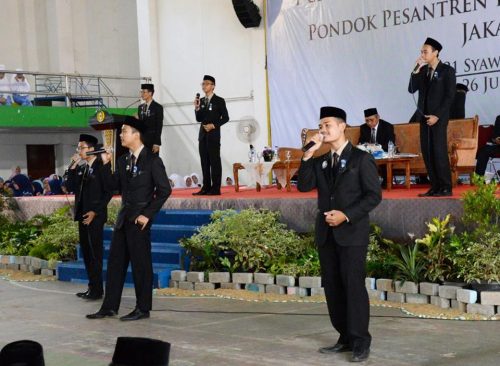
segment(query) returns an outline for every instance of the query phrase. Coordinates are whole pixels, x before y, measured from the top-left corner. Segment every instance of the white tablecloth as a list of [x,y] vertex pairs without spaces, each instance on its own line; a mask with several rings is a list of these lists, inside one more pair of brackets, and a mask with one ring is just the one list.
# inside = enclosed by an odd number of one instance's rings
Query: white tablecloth
[[[240,164],[245,168],[248,176],[248,186],[256,186],[256,183],[258,183],[262,186],[268,185],[268,176],[272,169],[275,162],[268,162],[252,163],[249,162]],[[276,179],[284,188],[286,185],[286,169],[276,169],[274,173]],[[291,169],[291,176],[293,176],[298,169]]]

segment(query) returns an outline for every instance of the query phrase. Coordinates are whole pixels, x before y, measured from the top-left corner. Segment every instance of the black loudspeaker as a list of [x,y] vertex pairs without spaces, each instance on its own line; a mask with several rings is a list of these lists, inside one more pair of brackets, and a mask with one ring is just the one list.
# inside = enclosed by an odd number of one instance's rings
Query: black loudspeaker
[[242,25],[246,28],[257,27],[260,25],[261,17],[258,6],[254,4],[252,0],[232,0],[233,6],[235,10],[237,16]]

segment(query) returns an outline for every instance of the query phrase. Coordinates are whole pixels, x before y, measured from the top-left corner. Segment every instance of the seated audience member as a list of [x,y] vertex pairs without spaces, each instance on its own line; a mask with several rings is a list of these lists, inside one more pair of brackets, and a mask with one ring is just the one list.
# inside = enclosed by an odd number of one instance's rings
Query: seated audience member
[[20,166],[14,166],[16,167],[12,167],[11,172],[11,176],[10,174],[9,180],[11,180],[15,175],[20,174],[21,174],[21,170]]
[[187,175],[189,176],[185,176],[184,179],[185,187],[188,188],[192,188],[193,186],[193,184],[191,176]]
[[465,111],[466,93],[469,91],[466,85],[457,82],[456,86],[456,90],[454,100],[450,108],[450,119],[465,119]]
[[11,194],[11,192],[9,188],[8,189],[8,184],[5,183],[3,179],[3,178],[0,177],[0,195],[3,196],[10,196]]
[[44,178],[42,182],[43,182],[43,195],[51,195],[51,191],[49,183],[49,178]]
[[199,177],[197,173],[192,173],[191,176],[194,188],[195,187],[201,187],[201,184],[199,182]]
[[172,188],[176,189],[181,188],[185,188],[184,182],[182,177],[178,174],[174,174],[176,173],[169,175],[169,179],[173,182]]
[[227,178],[226,176],[226,185],[228,186],[232,186],[233,184],[232,178],[228,176]]
[[484,175],[487,167],[488,162],[490,157],[494,157],[496,154],[500,153],[500,115],[496,117],[494,128],[494,133],[491,141],[490,141],[484,146],[479,149],[476,157],[477,159],[475,172],[479,175]]
[[376,143],[381,145],[384,151],[388,151],[388,145],[389,141],[395,142],[394,126],[392,124],[381,119],[378,113],[376,108],[369,108],[364,111],[365,119],[365,124],[360,126],[360,135],[358,144],[369,143],[374,144]]
[[33,194],[34,196],[38,196],[43,195],[43,184],[41,180],[34,180],[32,183],[33,188],[34,192]]
[[29,178],[29,177],[23,174],[16,174],[11,180],[11,186],[13,189],[13,193],[15,197],[28,196],[33,196],[33,187]]
[[11,88],[13,101],[18,104],[22,106],[32,106],[32,102],[30,101],[30,97],[28,93],[30,92],[30,85],[23,73],[21,69],[16,69],[17,73],[13,78],[11,82]]
[[12,99],[10,93],[11,88],[10,84],[10,80],[6,77],[6,75],[4,71],[5,70],[5,66],[4,65],[0,65],[0,106],[10,106],[12,102]]
[[61,187],[62,181],[57,175],[54,174],[49,178],[48,183],[50,187],[50,195],[59,195],[63,194],[63,191]]

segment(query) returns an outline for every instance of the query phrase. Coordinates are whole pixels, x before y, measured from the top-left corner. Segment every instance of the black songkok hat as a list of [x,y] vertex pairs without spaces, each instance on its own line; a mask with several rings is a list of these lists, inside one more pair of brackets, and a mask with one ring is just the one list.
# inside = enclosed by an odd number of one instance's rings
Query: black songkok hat
[[164,366],[169,364],[170,343],[148,338],[130,337],[118,337],[111,365],[142,366]]
[[321,107],[320,114],[320,119],[322,119],[326,117],[335,117],[341,119],[345,122],[346,120],[346,112],[343,110],[339,108],[330,106],[323,106],[325,107]]
[[203,80],[210,81],[215,84],[215,78],[209,75],[204,75]]
[[149,90],[150,92],[154,92],[154,84],[144,83],[146,84],[141,84],[141,89]]
[[456,86],[456,90],[461,90],[465,92],[466,94],[469,90],[468,87],[465,85],[461,83],[457,83]]
[[368,117],[378,114],[378,113],[376,108],[369,108],[364,110],[364,116],[367,117]]
[[42,346],[37,342],[29,340],[22,340],[7,344],[0,352],[0,365],[14,365],[37,366],[45,366]]
[[432,38],[428,37],[424,43],[426,45],[432,46],[432,47],[438,51],[441,51],[443,47],[442,46],[438,41]]
[[98,139],[95,137],[91,135],[87,134],[80,134],[79,138],[79,142],[85,142],[89,143],[93,145],[95,145],[98,143]]
[[142,135],[146,131],[147,127],[144,122],[131,116],[127,116],[124,121],[123,124],[134,128],[140,132]]

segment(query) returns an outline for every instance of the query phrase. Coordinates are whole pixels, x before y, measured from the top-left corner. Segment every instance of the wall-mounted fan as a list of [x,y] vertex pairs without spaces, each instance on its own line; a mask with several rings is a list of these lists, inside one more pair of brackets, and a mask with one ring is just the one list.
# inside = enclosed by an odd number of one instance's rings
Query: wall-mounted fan
[[257,122],[253,119],[245,119],[238,123],[237,130],[237,136],[239,140],[247,144],[251,144],[255,141],[259,134],[260,128]]

